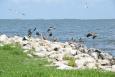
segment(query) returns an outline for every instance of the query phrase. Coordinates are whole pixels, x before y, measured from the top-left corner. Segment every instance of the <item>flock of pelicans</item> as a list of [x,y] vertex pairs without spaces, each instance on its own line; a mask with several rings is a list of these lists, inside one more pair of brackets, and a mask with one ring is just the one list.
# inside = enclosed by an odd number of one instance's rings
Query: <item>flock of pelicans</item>
[[[32,29],[28,29],[28,35],[26,36],[31,37],[32,35],[35,32],[36,36],[41,37],[42,39],[47,40],[50,38],[50,40],[55,42],[55,41],[58,41],[58,39],[53,36],[53,30],[57,29],[55,27],[53,27],[52,26],[47,29],[47,36],[41,33],[39,31],[37,31],[37,28],[35,28],[32,30]],[[97,33],[94,32],[90,32],[86,34],[86,36],[88,39],[90,36],[92,39],[95,39],[97,37]],[[79,39],[79,42],[84,42],[82,38]],[[71,41],[77,41],[75,39],[72,38]],[[36,31],[36,32],[35,31]],[[24,38],[25,39],[25,38]],[[51,39],[52,38],[52,39]]]

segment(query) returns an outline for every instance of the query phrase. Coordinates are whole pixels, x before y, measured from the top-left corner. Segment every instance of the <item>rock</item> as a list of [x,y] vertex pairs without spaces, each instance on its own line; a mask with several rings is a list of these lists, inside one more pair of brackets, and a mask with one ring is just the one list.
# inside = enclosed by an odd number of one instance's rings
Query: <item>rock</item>
[[110,59],[108,60],[113,59],[113,56],[108,53],[106,53],[102,52],[101,55],[101,57],[102,55],[104,59]]
[[83,53],[81,54],[79,54],[74,57],[77,59],[81,59],[86,57],[90,57],[90,55]]
[[23,41],[22,40],[21,45],[25,45],[29,44],[29,41]]
[[22,37],[16,36],[14,36],[14,41],[17,42],[22,42]]
[[45,57],[45,54],[43,53],[39,53],[33,52],[33,55],[36,56],[41,57]]
[[100,54],[101,52],[101,51],[96,49],[94,52],[96,52]]
[[32,46],[28,44],[22,47],[22,48],[26,50],[31,50],[32,48]]
[[97,69],[96,63],[88,63],[87,66],[89,69]]
[[66,54],[74,56],[77,55],[77,50],[73,50],[72,48],[65,48],[64,47],[63,52]]
[[[5,35],[1,35],[0,38],[0,43],[1,41],[0,45],[3,46],[5,45],[3,44],[17,44],[17,43],[21,44],[22,48],[26,50],[23,51],[28,55],[26,56],[33,57],[35,56],[40,57],[46,57],[48,60],[49,61],[53,63],[57,66],[57,69],[83,69],[87,68],[92,69],[97,69],[97,68],[110,71],[114,71],[115,73],[115,58],[111,55],[103,51],[93,48],[88,48],[84,45],[78,42],[67,42],[63,43],[59,42],[54,42],[46,40],[45,40],[38,38],[32,38],[34,37],[29,38],[25,36],[24,38],[17,36],[12,37],[8,37]],[[74,58],[75,61],[74,61],[76,65],[75,67],[68,66],[69,61],[65,59],[64,58],[66,54],[69,58],[70,57]],[[31,51],[31,53],[30,53],[27,51]]]
[[22,51],[25,53],[26,53],[29,51],[27,50]]
[[84,67],[86,63],[86,61],[84,60],[76,60],[75,62],[77,67],[80,69]]
[[[75,63],[77,64],[75,65],[79,67],[77,68],[82,68],[87,67],[89,63],[95,63],[96,63],[94,59],[90,57],[85,57],[87,58],[76,59]],[[94,65],[96,64],[92,64]]]
[[6,42],[8,38],[7,36],[3,34],[3,35],[0,36],[0,41],[2,42]]
[[96,49],[92,48],[89,48],[88,50],[88,54],[92,54],[90,53],[95,52]]
[[115,72],[115,65],[112,65],[112,71]]
[[53,54],[51,55],[50,53],[49,58],[54,59],[58,61],[62,61],[63,59],[63,54]]
[[108,60],[98,60],[98,61],[101,65],[102,66],[106,66],[111,65],[110,61]]
[[32,58],[34,57],[30,54],[27,54],[27,56]]
[[56,43],[51,44],[51,50],[53,50],[57,49],[57,52],[61,47],[61,45],[60,44],[55,42]]
[[102,67],[99,67],[105,71],[111,71],[112,69],[112,67],[110,66],[100,66]]
[[71,49],[70,54],[74,56],[77,55],[77,51],[76,50],[72,50]]
[[79,51],[83,53],[87,53],[89,51],[86,49],[81,47],[80,46]]
[[66,70],[68,70],[73,69],[73,68],[69,66],[64,64],[61,62],[56,62],[55,65],[58,66],[57,69]]
[[37,52],[46,52],[46,50],[44,46],[39,46],[41,47],[36,47],[35,50]]
[[97,52],[94,52],[90,53],[91,56],[97,60],[99,57],[98,58],[99,54]]

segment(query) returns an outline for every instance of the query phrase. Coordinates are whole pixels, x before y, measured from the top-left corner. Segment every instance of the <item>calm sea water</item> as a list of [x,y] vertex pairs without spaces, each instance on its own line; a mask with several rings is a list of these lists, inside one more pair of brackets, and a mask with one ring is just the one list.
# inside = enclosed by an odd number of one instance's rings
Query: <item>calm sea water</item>
[[[13,36],[14,34],[18,34],[22,36],[25,36],[27,34],[27,30],[30,28],[34,29],[36,27],[38,31],[43,33],[44,32],[45,34],[49,26],[55,26],[56,28],[56,30],[54,32],[54,36],[58,37],[60,41],[65,41],[71,38],[72,37],[78,39],[81,37],[85,42],[88,47],[93,47],[101,49],[111,53],[115,56],[115,20],[85,20],[65,19],[61,20],[62,19],[58,20],[0,20],[0,32],[3,33],[7,34],[9,36]],[[95,40],[86,38],[86,34],[89,32],[95,32],[99,35],[98,36]]]

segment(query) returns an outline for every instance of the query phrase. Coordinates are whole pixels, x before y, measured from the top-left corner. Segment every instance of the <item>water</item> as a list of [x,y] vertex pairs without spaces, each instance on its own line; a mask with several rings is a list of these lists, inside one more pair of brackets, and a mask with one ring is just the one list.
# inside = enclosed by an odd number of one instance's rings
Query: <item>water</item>
[[[49,26],[55,26],[56,28],[56,30],[54,32],[54,36],[58,37],[61,42],[62,40],[62,42],[67,40],[71,38],[72,37],[77,38],[75,39],[79,39],[80,37],[85,40],[86,45],[89,47],[93,47],[101,49],[113,54],[115,57],[115,20],[85,20],[80,20],[70,19],[72,20],[66,19],[62,19],[64,20],[0,20],[0,32],[3,33],[7,34],[9,36],[13,36],[14,34],[18,34],[22,36],[26,35],[27,34],[27,30],[30,28],[34,29],[34,27],[38,27],[37,28],[38,31],[43,33],[44,32],[45,34]],[[86,34],[89,32],[94,32],[98,33],[98,37],[95,39],[94,40],[90,38],[91,39],[86,38]]]

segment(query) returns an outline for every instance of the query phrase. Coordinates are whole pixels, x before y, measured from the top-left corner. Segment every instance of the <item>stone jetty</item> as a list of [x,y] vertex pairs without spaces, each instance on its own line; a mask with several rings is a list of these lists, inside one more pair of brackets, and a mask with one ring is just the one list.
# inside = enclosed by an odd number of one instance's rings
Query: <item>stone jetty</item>
[[67,70],[71,70],[88,69],[100,69],[104,71],[110,71],[115,72],[115,57],[108,53],[107,53],[104,51],[98,49],[92,48],[88,48],[84,45],[79,42],[73,42],[71,41],[63,43],[61,42],[54,42],[47,40],[42,39],[37,37],[31,37],[29,38],[25,36],[25,37],[16,36],[10,37],[7,36],[3,34],[4,35],[0,35],[0,45],[2,46],[6,44],[17,44],[21,45],[21,47],[25,50],[22,52],[27,53],[27,55],[30,57],[36,57],[47,58],[47,59],[54,67],[55,65],[57,69]]

